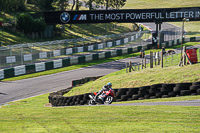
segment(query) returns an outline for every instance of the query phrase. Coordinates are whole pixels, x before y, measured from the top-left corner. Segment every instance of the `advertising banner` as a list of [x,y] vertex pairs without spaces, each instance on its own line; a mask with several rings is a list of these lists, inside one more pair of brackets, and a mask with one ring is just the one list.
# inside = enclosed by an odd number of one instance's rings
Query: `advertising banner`
[[185,8],[169,8],[149,9],[139,9],[111,10],[101,10],[87,11],[89,10],[81,11],[66,11],[48,12],[44,12],[44,17],[47,24],[67,24],[86,23],[103,23],[118,22],[123,23],[144,22],[157,22],[155,21],[162,22],[173,22],[182,21],[184,17],[185,18],[190,19],[190,21],[200,21],[200,7],[189,7]]

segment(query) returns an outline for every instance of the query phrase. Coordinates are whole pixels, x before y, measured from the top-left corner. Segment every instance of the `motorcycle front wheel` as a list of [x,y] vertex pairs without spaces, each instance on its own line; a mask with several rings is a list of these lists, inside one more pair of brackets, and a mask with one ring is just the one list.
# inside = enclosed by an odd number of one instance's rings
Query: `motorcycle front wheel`
[[113,97],[111,96],[109,96],[105,99],[104,104],[108,104],[107,105],[112,103],[113,101]]

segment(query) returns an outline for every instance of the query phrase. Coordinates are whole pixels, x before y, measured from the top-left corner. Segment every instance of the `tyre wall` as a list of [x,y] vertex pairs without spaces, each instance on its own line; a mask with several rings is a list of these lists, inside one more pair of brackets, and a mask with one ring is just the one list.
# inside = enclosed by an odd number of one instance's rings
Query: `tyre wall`
[[98,76],[96,77],[88,77],[76,80],[73,80],[72,83],[72,87],[86,83],[90,81],[93,81],[103,76]]
[[[196,95],[200,95],[200,82],[195,82],[193,83],[186,83],[166,84],[156,84],[149,86],[144,86],[136,88],[126,88],[114,89],[116,95],[114,99],[115,102],[127,101],[136,100],[150,99],[161,98],[175,97],[182,96]],[[64,97],[63,95],[67,93],[72,87],[70,88],[53,93],[50,94],[48,98],[49,98],[49,103],[56,107],[59,106],[68,106],[83,105],[87,105],[87,104],[89,100],[89,95],[92,93],[87,93],[85,94],[68,97]]]

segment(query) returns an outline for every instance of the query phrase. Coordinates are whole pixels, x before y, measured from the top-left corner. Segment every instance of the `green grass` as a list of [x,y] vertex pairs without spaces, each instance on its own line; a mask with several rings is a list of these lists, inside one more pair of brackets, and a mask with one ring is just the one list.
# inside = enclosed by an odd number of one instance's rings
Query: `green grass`
[[143,9],[160,8],[168,8],[185,7],[199,7],[200,5],[200,1],[194,0],[175,0],[177,1],[171,0],[166,0],[168,1],[160,0],[138,0],[140,1],[127,0],[126,5],[122,8],[127,9]]
[[81,86],[76,87],[72,89],[69,93],[65,94],[65,96],[71,96],[81,94],[98,91],[98,90],[102,88],[102,86],[108,82],[112,82],[113,86],[114,89],[121,88],[131,88],[143,86],[147,85],[151,85],[161,83],[176,83],[189,82],[193,82],[200,81],[200,69],[199,71],[200,64],[196,64],[194,65],[182,67],[176,66],[162,68],[158,66],[152,69],[148,68],[144,70],[140,71],[135,71],[127,74],[125,70],[123,70],[109,74],[105,76],[94,81],[89,82]]
[[56,132],[75,133],[79,132],[84,133],[100,133],[104,132],[109,133],[117,133],[140,132],[147,132],[151,133],[160,132],[177,132],[186,133],[191,132],[195,133],[199,132],[200,128],[200,107],[173,106],[85,106],[63,107],[52,108],[50,107],[44,107],[44,104],[48,103],[47,96],[49,95],[43,95],[15,102],[10,103],[0,107],[0,128],[1,132],[13,132],[17,133],[26,132]]
[[[184,28],[186,31],[186,35],[184,36],[189,37],[193,37],[200,36],[200,22],[198,21],[195,21],[191,22],[187,22],[184,24]],[[182,22],[173,22],[175,23],[171,23],[179,27],[182,27]]]
[[196,95],[198,96],[184,96],[178,97],[166,98],[162,98],[150,99],[138,100],[128,101],[116,102],[111,103],[113,104],[117,104],[132,103],[141,103],[156,102],[166,102],[181,101],[196,100],[200,99],[200,95]]

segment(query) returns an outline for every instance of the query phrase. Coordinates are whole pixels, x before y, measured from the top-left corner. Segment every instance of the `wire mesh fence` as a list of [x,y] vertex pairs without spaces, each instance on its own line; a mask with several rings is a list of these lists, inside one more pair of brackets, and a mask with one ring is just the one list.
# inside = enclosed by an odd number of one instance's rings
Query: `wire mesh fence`
[[164,41],[169,41],[179,39],[183,38],[182,37],[182,29],[180,28],[169,28],[171,29],[166,29],[161,31],[161,35],[163,35]]
[[30,43],[13,45],[2,47],[0,47],[0,69],[5,68],[13,67],[14,66],[30,64],[38,62],[48,61],[61,58],[65,58],[73,54],[78,53],[89,52],[107,48],[113,48],[118,47],[124,45],[133,45],[136,43],[142,43],[147,42],[151,43],[151,32],[149,31],[141,31],[139,32],[133,32],[121,34],[105,35],[104,36],[92,37],[85,38],[73,39],[60,40],[36,43]]
[[[161,67],[161,60],[162,62],[161,55],[161,51],[155,51],[157,52],[153,52],[152,61],[150,61],[151,59],[150,55],[146,55],[145,58],[141,58],[140,61],[136,62],[132,62],[126,63],[126,71],[127,73],[133,71],[137,71],[149,68],[160,67]],[[169,49],[170,53],[168,52],[163,55],[163,67],[178,66],[180,65],[181,59],[181,55],[180,50],[170,50]],[[200,48],[197,48],[196,50],[197,56],[196,55],[198,63],[200,63]],[[188,65],[190,64],[188,60],[186,63],[186,65]]]

